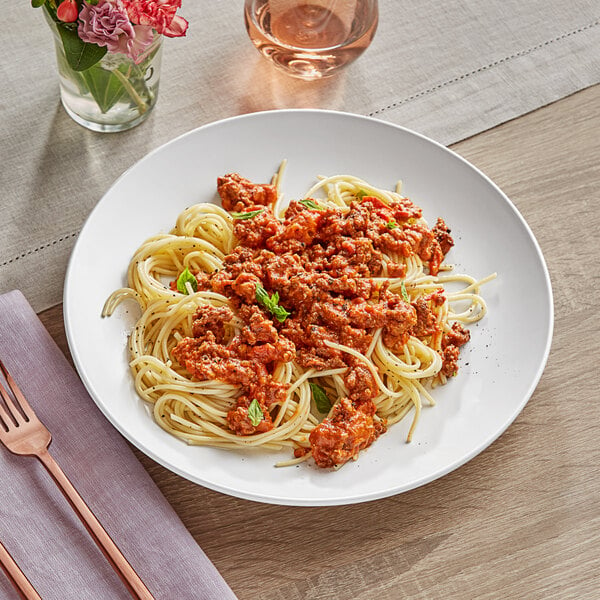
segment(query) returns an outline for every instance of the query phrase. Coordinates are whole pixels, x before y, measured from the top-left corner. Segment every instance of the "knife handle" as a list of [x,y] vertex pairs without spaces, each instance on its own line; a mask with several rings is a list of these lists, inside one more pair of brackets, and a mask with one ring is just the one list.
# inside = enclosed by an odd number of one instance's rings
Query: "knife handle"
[[57,463],[46,449],[35,454],[48,471],[79,518],[104,555],[118,575],[132,596],[137,600],[155,600],[154,597],[112,539]]
[[27,600],[41,600],[40,596],[34,588],[21,569],[10,554],[4,545],[0,541],[0,566],[19,594],[22,599]]

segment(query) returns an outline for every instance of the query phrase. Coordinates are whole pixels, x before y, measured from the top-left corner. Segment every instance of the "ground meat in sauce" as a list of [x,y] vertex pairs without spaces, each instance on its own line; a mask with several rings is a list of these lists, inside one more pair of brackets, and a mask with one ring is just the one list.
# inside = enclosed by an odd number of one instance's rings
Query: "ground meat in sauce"
[[436,223],[432,230],[436,240],[439,243],[442,254],[445,256],[454,245],[454,241],[450,234],[451,231],[446,224],[442,218],[438,218]]
[[430,303],[426,298],[420,297],[412,304],[415,308],[417,316],[417,322],[411,331],[414,336],[421,339],[432,335],[437,330],[435,313],[431,309]]
[[360,451],[368,447],[380,434],[385,432],[385,424],[373,418],[375,406],[370,402],[371,410],[365,410],[361,407],[357,407],[349,398],[342,398],[333,408],[332,415],[324,420],[311,432],[309,439],[312,449],[312,455],[317,465],[324,468],[339,466],[351,459],[355,459]]
[[[400,295],[370,278],[383,276],[404,277],[406,266],[383,262],[383,253],[418,254],[434,275],[453,242],[449,230],[441,218],[431,230],[420,221],[422,211],[406,198],[390,206],[369,195],[351,204],[347,213],[333,208],[314,209],[292,200],[281,222],[271,211],[277,197],[275,186],[253,183],[234,173],[218,178],[218,190],[225,210],[256,213],[246,219],[234,219],[234,234],[239,244],[224,260],[223,269],[212,274],[198,273],[199,289],[217,292],[226,296],[245,327],[234,337],[227,325],[235,317],[229,307],[201,306],[194,316],[191,338],[185,338],[173,349],[173,357],[199,380],[214,379],[239,386],[241,394],[227,416],[228,427],[239,436],[260,433],[273,428],[271,412],[285,400],[286,386],[274,381],[273,372],[278,363],[293,361],[306,369],[348,368],[343,379],[349,395],[335,404],[331,415],[313,430],[309,439],[316,464],[325,468],[342,464],[372,443],[386,428],[374,415],[378,385],[368,368],[357,359],[327,345],[327,341],[366,351],[373,340],[373,333],[381,327],[384,344],[399,351],[411,335],[426,337],[436,332],[433,308],[445,298],[435,295],[409,304]],[[454,329],[443,337],[444,370],[455,370],[458,347],[464,343],[464,330]],[[262,286],[269,295],[279,294],[279,303],[291,314],[281,323],[256,300],[256,286]],[[264,417],[257,426],[252,424],[247,407],[256,398]]]
[[[285,401],[286,386],[274,381],[269,371],[268,362],[262,362],[246,352],[246,347],[242,344],[236,344],[236,339],[228,346],[215,342],[215,336],[211,331],[207,331],[203,338],[184,338],[172,351],[174,358],[193,376],[200,380],[217,380],[240,386],[241,394],[238,398],[235,407],[228,413],[227,418],[230,429],[238,435],[248,435],[267,431],[273,428],[270,412],[274,404],[280,404]],[[248,414],[248,408],[252,399],[256,399],[264,416],[257,426],[252,424]],[[273,352],[272,344],[259,344],[250,347],[254,353],[266,345],[270,346],[268,353],[272,363],[282,355],[278,352]]]
[[344,377],[344,383],[348,391],[348,397],[361,407],[367,406],[374,409],[374,405],[370,400],[375,398],[379,390],[376,382],[367,366],[363,363],[358,361],[354,361]]
[[242,177],[238,174],[228,174],[217,179],[217,190],[221,198],[222,205],[225,210],[241,212],[245,208],[254,207],[258,205],[270,206],[274,204],[277,198],[277,191],[275,186],[267,184],[256,184]]
[[192,330],[193,337],[205,339],[208,333],[212,333],[216,342],[223,344],[225,340],[225,324],[230,322],[233,318],[233,313],[230,308],[224,306],[220,307],[212,306],[206,306],[203,310],[196,313],[193,323]]
[[455,376],[458,371],[458,360],[461,346],[467,343],[470,339],[470,332],[458,322],[454,322],[450,332],[444,334],[442,338],[442,352],[443,363],[441,373],[448,377]]
[[[262,210],[259,213],[250,219],[237,219],[235,223],[235,234],[241,246],[252,248],[259,248],[264,247],[265,243],[271,238],[279,234],[283,228],[281,223],[270,210]],[[251,211],[241,211],[245,213]]]

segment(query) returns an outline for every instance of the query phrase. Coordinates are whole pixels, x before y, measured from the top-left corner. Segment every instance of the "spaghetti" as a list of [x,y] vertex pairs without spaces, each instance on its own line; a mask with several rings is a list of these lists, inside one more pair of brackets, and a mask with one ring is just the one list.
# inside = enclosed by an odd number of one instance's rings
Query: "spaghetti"
[[457,373],[460,347],[470,339],[466,326],[481,319],[487,310],[479,288],[489,280],[453,273],[443,259],[454,243],[442,219],[431,229],[422,217],[422,210],[399,192],[378,189],[351,175],[322,178],[302,198],[284,207],[280,189],[283,165],[271,184],[255,184],[233,173],[217,180],[223,207],[199,203],[181,212],[171,232],[149,238],[132,257],[127,272],[128,287],[116,290],[107,301],[102,316],[111,315],[119,303],[133,297],[143,310],[129,338],[130,365],[138,395],[153,406],[154,420],[165,430],[190,444],[230,448],[290,449],[295,456],[286,465],[312,458],[319,467],[336,467],[356,457],[380,435],[415,409],[407,441],[411,440],[424,403],[435,405],[431,390]]

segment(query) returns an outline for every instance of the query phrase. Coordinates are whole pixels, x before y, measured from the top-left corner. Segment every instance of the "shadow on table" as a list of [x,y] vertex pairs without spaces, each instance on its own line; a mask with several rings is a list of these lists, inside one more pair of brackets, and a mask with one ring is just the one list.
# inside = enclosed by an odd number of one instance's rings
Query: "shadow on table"
[[[249,91],[240,96],[239,113],[246,113],[274,109],[303,108],[340,109],[343,104],[347,78],[347,73],[341,72],[330,78],[313,81],[305,81],[287,75],[271,65],[265,60],[258,57],[254,64],[243,71],[243,76],[247,83],[246,88]],[[241,71],[241,67],[237,65],[236,70]]]
[[[46,120],[45,140],[38,141],[39,152],[32,180],[23,184],[30,189],[23,196],[25,205],[23,209],[41,225],[48,222],[59,222],[71,229],[79,228],[89,213],[116,178],[143,156],[154,146],[153,123],[152,114],[143,126],[121,133],[101,133],[90,131],[74,122],[65,112],[58,100],[53,117]],[[64,231],[62,227],[54,230]]]

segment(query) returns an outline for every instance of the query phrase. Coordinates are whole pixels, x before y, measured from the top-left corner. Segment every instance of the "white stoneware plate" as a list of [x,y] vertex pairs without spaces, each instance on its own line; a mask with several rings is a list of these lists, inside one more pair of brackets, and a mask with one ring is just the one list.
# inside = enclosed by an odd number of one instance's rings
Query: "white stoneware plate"
[[[308,110],[288,110],[256,113],[212,123],[185,134],[150,153],[118,179],[91,213],[75,245],[68,269],[64,295],[64,314],[68,341],[76,367],[91,396],[109,421],[134,445],[167,468],[196,483],[230,495],[263,502],[294,505],[338,505],[384,498],[425,484],[464,464],[492,443],[519,414],[535,389],[547,360],[553,330],[553,310],[551,286],[545,262],[531,230],[510,200],[486,176],[450,150],[414,132],[377,120],[339,112]],[[128,261],[141,242],[156,233],[169,231],[181,209],[201,201],[217,201],[216,177],[232,171],[258,182],[268,182],[284,157],[289,160],[282,187],[287,199],[301,196],[315,181],[318,175],[354,174],[379,187],[392,189],[400,178],[403,182],[403,193],[420,205],[429,224],[441,215],[451,227],[456,244],[447,258],[458,270],[480,278],[497,271],[498,277],[482,289],[490,312],[472,331],[472,340],[463,350],[459,375],[442,388],[435,389],[436,406],[424,409],[411,444],[405,442],[410,418],[393,427],[355,461],[334,472],[316,468],[311,461],[292,468],[275,468],[274,463],[290,457],[290,453],[244,452],[190,446],[170,436],[152,421],[148,407],[136,396],[128,370],[126,340],[138,311],[133,303],[123,303],[111,318],[100,318],[103,305],[110,292],[124,285]]]

